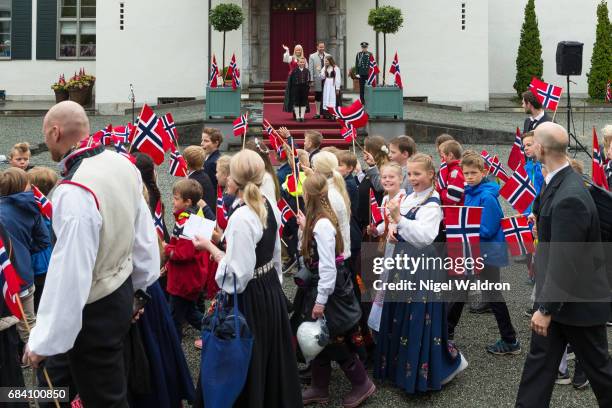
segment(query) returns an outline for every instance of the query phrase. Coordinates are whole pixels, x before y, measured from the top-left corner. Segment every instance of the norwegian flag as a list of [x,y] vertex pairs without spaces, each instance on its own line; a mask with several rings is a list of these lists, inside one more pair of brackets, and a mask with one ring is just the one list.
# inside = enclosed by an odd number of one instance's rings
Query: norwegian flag
[[158,235],[161,240],[164,240],[164,222],[163,218],[162,203],[160,198],[157,203],[155,209],[155,210],[153,218],[155,229]]
[[374,58],[373,54],[370,54],[369,67],[369,71],[367,81],[367,85],[374,87],[376,87],[377,83],[377,76],[380,72],[380,71]]
[[347,107],[328,107],[328,112],[337,118],[346,128],[350,125],[356,128],[366,127],[369,117],[360,99],[357,99],[354,103]]
[[514,170],[520,165],[525,164],[525,160],[524,147],[522,143],[520,130],[517,126],[516,130],[516,134],[515,138],[507,163],[510,169]]
[[378,204],[373,191],[371,187],[370,190],[370,204],[371,220],[371,224],[376,225],[383,221],[383,217],[381,209]]
[[136,158],[128,152],[125,148],[123,144],[119,139],[115,139],[115,141],[114,146],[117,153],[126,158],[135,165],[136,163]]
[[501,224],[510,253],[511,256],[521,256],[530,253],[535,253],[535,248],[533,235],[526,216],[523,215],[514,217],[501,219]]
[[234,90],[241,86],[240,75],[240,70],[237,68],[236,67],[233,71],[232,76],[232,87]]
[[52,204],[47,198],[36,186],[32,185],[32,189],[36,203],[40,211],[41,215],[47,219],[47,220],[51,220],[52,216]]
[[233,123],[233,133],[235,137],[239,137],[246,136],[248,125],[248,119],[246,114],[243,114],[238,117]]
[[347,127],[343,127],[341,131],[342,136],[346,142],[351,142],[356,139],[356,130],[353,126],[349,124]]
[[445,160],[442,160],[439,171],[438,172],[437,179],[436,184],[437,182],[437,189],[439,190],[443,190],[447,188],[448,187],[446,181],[448,177],[448,168],[447,164]]
[[401,89],[403,89],[403,86],[401,76],[400,69],[397,52],[396,52],[390,69],[390,73],[395,76],[394,77],[394,84],[400,88]]
[[281,160],[286,160],[288,159],[287,155],[289,149],[290,152],[291,146],[293,146],[293,156],[296,162],[299,163],[297,148],[298,148],[297,143],[294,142],[291,136],[290,136],[285,143],[282,142],[282,138],[279,137],[278,141],[279,143],[277,149],[277,154]]
[[285,200],[281,198],[277,203],[277,207],[281,212],[281,225],[279,229],[279,233],[282,237],[283,230],[285,226],[291,219],[295,217],[295,214],[291,208]]
[[162,122],[163,127],[169,137],[174,147],[178,149],[178,133],[171,113],[167,113],[160,118]]
[[113,128],[111,124],[110,123],[107,127],[94,133],[92,136],[94,142],[100,143],[106,146],[110,145],[112,144]]
[[140,113],[132,145],[139,151],[151,156],[156,165],[160,165],[164,160],[164,152],[170,148],[172,143],[169,136],[164,129],[162,123],[150,107],[145,104]]
[[282,146],[282,141],[279,140],[280,136],[269,122],[265,119],[263,119],[263,121],[262,125],[268,136],[269,141],[271,149],[272,149],[278,152],[279,146],[279,145]]
[[[475,259],[480,256],[480,227],[483,207],[462,207],[450,206],[448,207],[443,207],[444,215],[444,221],[446,228],[447,246],[448,256],[454,259],[464,259],[468,258]],[[453,269],[450,274],[458,275],[463,274]],[[478,272],[473,270],[466,270],[465,274],[471,274]]]
[[224,78],[224,80],[228,78],[233,78],[234,72],[237,66],[235,52],[232,56],[228,69]]
[[228,219],[228,214],[224,205],[223,199],[222,188],[218,184],[217,188],[216,211],[216,222],[218,227],[223,230],[227,229]]
[[213,54],[209,77],[209,86],[212,88],[217,88],[217,78],[219,75],[218,64],[217,66],[216,56]]
[[0,239],[0,285],[5,302],[11,314],[21,320],[23,317],[18,302],[18,298],[21,286],[21,285],[25,283],[18,274],[14,268],[1,238]]
[[129,141],[129,137],[131,132],[134,127],[131,123],[127,123],[129,124],[125,126],[122,126],[114,127],[112,132],[114,137],[113,140],[113,144],[117,143],[118,140],[121,143],[128,143]]
[[490,154],[485,150],[482,150],[481,155],[481,156],[484,160],[484,165],[486,170],[489,171],[492,165],[492,158]]
[[604,163],[598,142],[598,139],[595,128],[593,126],[593,136],[592,140],[593,146],[592,171],[592,180],[594,184],[607,190],[609,190],[609,186],[607,182],[607,179],[605,174]]
[[504,182],[507,182],[509,178],[508,174],[504,168],[498,157],[496,155],[491,159],[490,164],[489,172]]
[[170,174],[176,177],[187,177],[187,165],[185,160],[178,150],[174,150],[171,154],[170,158],[169,169]]
[[509,179],[500,190],[500,195],[508,201],[512,207],[520,213],[524,213],[527,208],[531,205],[536,196],[536,191],[532,183],[525,170],[524,165],[520,165]]
[[611,103],[612,103],[612,83],[609,79],[606,85],[606,99],[605,97],[606,102]]
[[561,87],[555,86],[542,81],[535,77],[533,77],[531,82],[529,85],[529,89],[536,97],[545,109],[556,110],[562,94],[563,90]]

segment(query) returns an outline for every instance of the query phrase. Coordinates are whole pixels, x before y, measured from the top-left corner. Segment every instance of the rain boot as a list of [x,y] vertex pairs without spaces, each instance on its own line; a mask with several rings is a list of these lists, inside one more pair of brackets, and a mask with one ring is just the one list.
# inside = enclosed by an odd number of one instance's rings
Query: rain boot
[[315,403],[324,404],[329,402],[329,391],[328,389],[330,381],[331,371],[331,362],[323,359],[315,359],[311,363],[311,374],[312,372],[311,384],[309,387],[302,391],[303,404],[306,405]]
[[351,383],[352,389],[343,399],[343,407],[348,408],[356,408],[371,395],[377,390],[374,384],[368,376],[362,362],[354,355],[350,359],[341,365],[343,371]]

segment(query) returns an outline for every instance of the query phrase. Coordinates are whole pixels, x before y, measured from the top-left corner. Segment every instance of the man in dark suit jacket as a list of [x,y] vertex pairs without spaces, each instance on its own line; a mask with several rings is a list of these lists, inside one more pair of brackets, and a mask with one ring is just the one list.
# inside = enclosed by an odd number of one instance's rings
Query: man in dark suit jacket
[[567,344],[571,344],[591,384],[600,406],[612,407],[612,360],[608,353],[606,324],[610,316],[610,286],[605,266],[598,213],[593,200],[580,176],[569,166],[566,155],[568,136],[564,128],[553,123],[539,125],[535,132],[536,157],[547,167],[549,172],[545,180],[546,184],[534,205],[539,243],[536,259],[536,305],[538,309],[533,315],[530,325],[533,331],[529,353],[526,360],[516,402],[516,407],[548,407],[560,361]]
[[527,91],[522,94],[522,106],[526,114],[531,115],[524,120],[523,133],[534,130],[541,124],[549,121],[550,123],[551,119],[545,111],[542,105],[531,91]]

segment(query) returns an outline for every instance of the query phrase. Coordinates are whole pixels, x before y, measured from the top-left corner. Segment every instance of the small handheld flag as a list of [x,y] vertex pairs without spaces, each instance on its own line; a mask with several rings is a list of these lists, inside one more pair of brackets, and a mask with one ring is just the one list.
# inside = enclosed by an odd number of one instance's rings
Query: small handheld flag
[[610,80],[608,80],[606,86],[606,95],[605,99],[607,101],[605,102],[612,103],[612,81]]
[[281,212],[281,225],[279,229],[279,233],[282,237],[283,230],[286,225],[288,221],[295,217],[295,213],[288,204],[282,197],[277,203],[277,207]]
[[168,112],[160,118],[164,129],[168,135],[174,147],[178,149],[178,133],[171,113]]
[[176,177],[187,177],[187,165],[185,160],[178,150],[174,150],[170,157],[169,170],[170,174]]
[[246,136],[248,125],[248,119],[246,114],[243,114],[238,117],[233,123],[233,133],[235,137],[239,137]]
[[162,207],[161,198],[157,203],[155,209],[154,216],[153,218],[156,231],[160,239],[164,240],[164,230],[163,226],[164,224]]
[[523,213],[532,203],[536,196],[536,191],[527,174],[523,165],[520,165],[500,190],[500,195],[506,199],[514,209],[521,213]]
[[525,160],[524,147],[522,142],[520,129],[517,126],[516,130],[516,134],[515,138],[507,163],[509,168],[513,170],[517,168],[521,164],[525,164]]
[[371,220],[371,224],[376,225],[383,221],[382,211],[377,202],[373,191],[371,187],[370,189],[370,204]]
[[369,117],[360,99],[357,100],[347,107],[328,107],[329,113],[333,115],[336,119],[342,123],[345,128],[351,125],[355,128],[365,127],[368,123]]
[[[444,223],[446,227],[447,243],[448,256],[453,259],[477,259],[480,255],[480,227],[483,207],[458,207],[450,206],[443,208],[444,216]],[[472,274],[478,271],[466,269],[464,272],[456,270],[449,271],[450,275]]]
[[610,190],[608,185],[604,167],[603,155],[599,147],[597,134],[595,129],[593,126],[593,134],[592,139],[593,147],[592,170],[592,180],[594,184],[607,190]]
[[507,182],[509,178],[508,174],[504,168],[498,157],[495,154],[491,160],[490,165],[489,172],[504,182]]
[[156,165],[160,165],[164,160],[164,152],[170,148],[172,143],[169,136],[164,129],[162,123],[157,116],[149,106],[145,104],[140,113],[132,145],[139,151],[151,156]]
[[436,183],[437,183],[437,189],[439,190],[443,190],[447,188],[448,187],[446,181],[448,177],[448,168],[447,164],[445,160],[442,160],[439,171],[438,172]]
[[227,229],[228,218],[228,214],[224,205],[223,199],[222,188],[218,184],[217,188],[216,211],[216,222],[218,227],[223,230]]
[[511,256],[520,256],[535,252],[535,247],[533,237],[533,235],[526,216],[523,215],[514,217],[501,219],[501,226],[504,232],[505,237]]
[[13,266],[10,260],[9,255],[2,239],[0,237],[0,289],[1,287],[4,300],[11,314],[21,320],[23,316],[20,309],[17,298],[19,294],[21,286],[24,282]]
[[351,142],[356,139],[356,130],[353,126],[349,124],[347,127],[343,127],[341,131],[342,136],[346,142]]
[[216,59],[216,56],[213,54],[209,77],[209,86],[212,88],[217,88],[217,78],[219,75],[218,67]]
[[36,186],[32,185],[32,189],[36,203],[39,209],[42,216],[48,220],[51,220],[52,216],[52,204],[47,198]]
[[546,109],[557,110],[563,90],[561,87],[555,86],[542,81],[535,77],[533,77],[531,82],[529,85],[529,89],[543,106]]

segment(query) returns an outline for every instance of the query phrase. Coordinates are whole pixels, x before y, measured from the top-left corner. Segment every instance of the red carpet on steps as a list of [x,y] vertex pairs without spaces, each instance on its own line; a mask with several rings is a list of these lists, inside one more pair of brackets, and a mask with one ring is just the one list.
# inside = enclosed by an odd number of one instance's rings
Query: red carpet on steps
[[[285,82],[265,82],[264,88],[263,118],[269,121],[274,128],[284,127],[288,128],[291,134],[301,148],[303,145],[304,133],[307,129],[320,131],[324,137],[323,146],[346,146],[350,143],[345,142],[341,135],[341,127],[338,122],[324,119],[312,119],[315,113],[314,96],[311,96],[310,113],[305,114],[305,122],[296,122],[291,113],[283,112],[283,105]],[[263,140],[267,140],[266,136]]]

